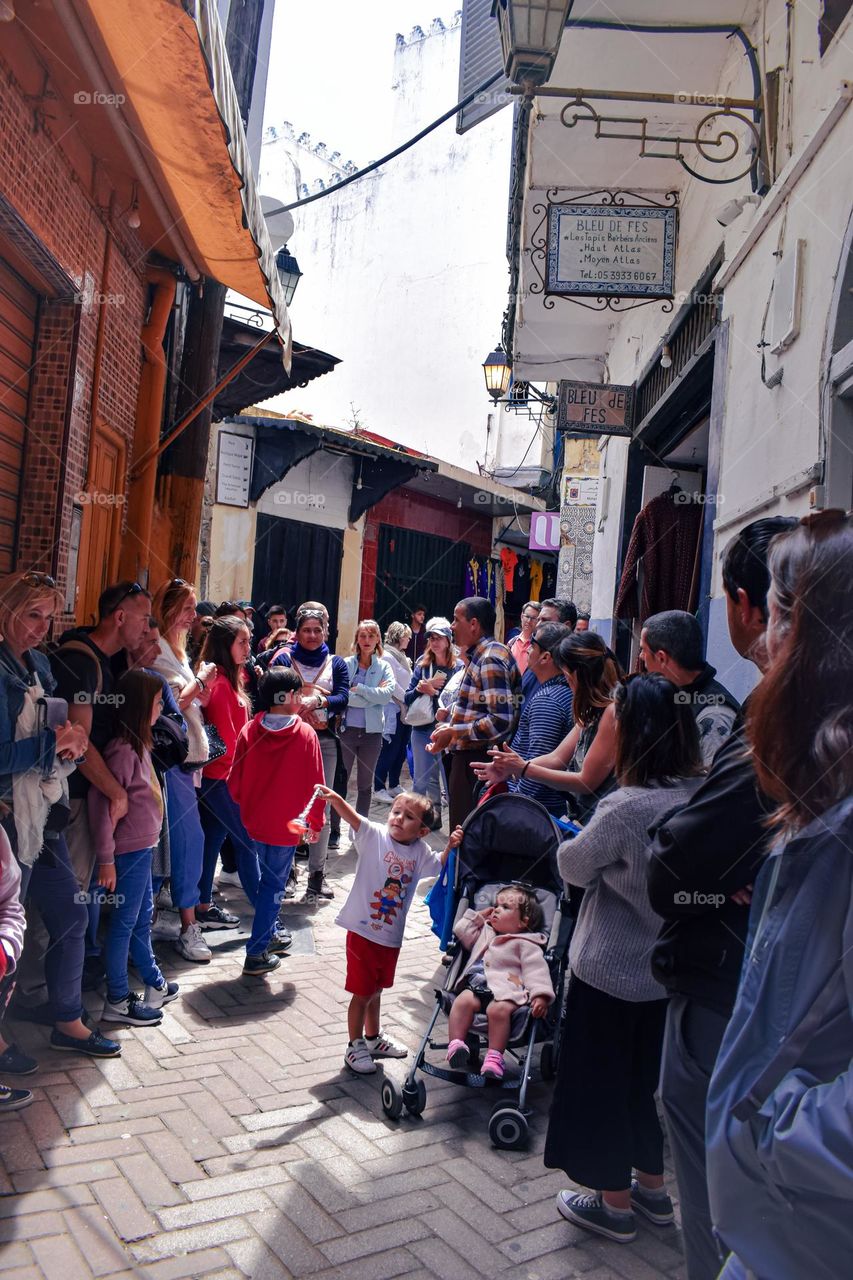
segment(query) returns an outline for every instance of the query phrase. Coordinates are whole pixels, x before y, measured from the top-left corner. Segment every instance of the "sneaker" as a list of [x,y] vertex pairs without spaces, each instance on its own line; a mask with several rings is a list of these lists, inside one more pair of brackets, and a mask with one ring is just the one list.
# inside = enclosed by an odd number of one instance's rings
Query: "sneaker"
[[160,986],[152,986],[146,985],[143,997],[144,1004],[149,1008],[158,1009],[178,998],[179,992],[179,985],[175,982],[169,982],[165,978]]
[[50,1038],[50,1047],[57,1050],[74,1052],[97,1058],[113,1058],[121,1055],[121,1046],[119,1042],[111,1040],[105,1037],[97,1030],[93,1030],[87,1039],[80,1039],[58,1031],[54,1029]]
[[176,951],[184,958],[195,963],[209,963],[212,957],[212,952],[204,940],[199,924],[195,923],[188,926],[179,936],[175,944]]
[[172,899],[170,889],[166,884],[163,884],[158,891],[154,901],[155,910],[173,912],[177,910]]
[[279,956],[268,951],[258,956],[247,956],[242,971],[245,976],[262,976],[273,971],[279,967],[281,962]]
[[640,1213],[654,1224],[664,1226],[672,1224],[674,1220],[674,1211],[672,1202],[664,1187],[656,1192],[642,1186],[634,1178],[631,1185],[631,1203],[634,1210]]
[[225,886],[241,888],[241,883],[239,875],[236,871],[232,872],[221,870],[217,878],[217,882],[218,886]]
[[495,1050],[489,1049],[486,1054],[483,1064],[481,1074],[488,1079],[499,1080],[503,1079],[505,1072],[504,1055],[500,1052]]
[[0,1114],[19,1110],[28,1106],[33,1100],[33,1095],[31,1091],[26,1089],[13,1089],[0,1084]]
[[448,1046],[446,1058],[448,1064],[452,1070],[467,1070],[470,1057],[470,1052],[466,1043],[458,1038],[450,1042]]
[[377,1069],[364,1038],[358,1038],[348,1044],[344,1058],[345,1065],[356,1074],[363,1075],[375,1073]]
[[11,1044],[0,1056],[0,1075],[30,1075],[38,1070],[38,1062],[21,1051],[15,1044]]
[[302,903],[315,904],[324,900],[328,901],[334,899],[334,892],[322,872],[309,873],[306,892],[302,899]]
[[195,908],[196,923],[204,930],[216,930],[237,928],[240,924],[240,917],[214,903],[206,909],[199,907]]
[[283,927],[279,926],[273,934],[267,949],[269,954],[278,955],[283,954],[290,950],[293,942],[293,937],[290,931]]
[[630,1211],[622,1212],[609,1209],[604,1203],[600,1193],[580,1193],[562,1190],[557,1197],[557,1208],[561,1215],[570,1222],[615,1241],[625,1243],[635,1241],[637,1233],[634,1214]]
[[165,941],[177,942],[181,929],[181,923],[179,917],[172,913],[159,913],[157,918],[152,922],[151,931],[151,937],[153,941]]
[[406,1058],[408,1054],[408,1048],[387,1035],[381,1031],[376,1037],[365,1037],[365,1042],[371,1057],[375,1059],[394,1058]]
[[115,1001],[106,1000],[101,1018],[103,1021],[138,1026],[158,1026],[162,1020],[162,1014],[160,1008],[152,1008],[144,1003],[142,997],[131,991],[123,1000]]
[[395,785],[397,786],[387,788],[387,793],[393,798],[405,793],[405,788],[400,785]]
[[332,831],[329,838],[328,845],[328,850],[338,850],[340,847],[340,831]]
[[374,791],[373,798],[383,804],[392,804],[395,797],[394,793],[387,789],[384,788]]
[[300,843],[296,848],[294,857],[300,860],[307,860],[310,855],[310,850],[308,845],[304,843]]

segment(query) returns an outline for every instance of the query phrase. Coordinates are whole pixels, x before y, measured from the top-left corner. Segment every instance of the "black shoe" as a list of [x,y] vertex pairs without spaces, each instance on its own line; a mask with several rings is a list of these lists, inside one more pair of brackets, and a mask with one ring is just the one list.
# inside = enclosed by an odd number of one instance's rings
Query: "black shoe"
[[203,930],[216,930],[237,928],[240,923],[240,917],[214,903],[206,910],[199,907],[195,907],[195,917],[197,922]]
[[0,1056],[0,1074],[7,1075],[29,1075],[35,1073],[38,1069],[38,1062],[21,1051],[15,1044],[11,1044]]
[[299,844],[296,849],[295,856],[297,859],[304,860],[308,859],[310,850],[308,844]]
[[273,934],[267,949],[268,953],[275,955],[282,955],[289,951],[292,946],[293,940],[291,932],[285,928],[279,926]]
[[106,979],[106,971],[104,963],[100,956],[87,956],[84,961],[81,990],[85,992],[94,992],[100,990]]
[[79,1039],[58,1031],[54,1029],[50,1038],[50,1047],[59,1050],[78,1053],[95,1058],[111,1058],[121,1056],[121,1046],[119,1042],[108,1039],[101,1034],[98,1030],[94,1030],[86,1040]]
[[0,1084],[0,1114],[7,1112],[16,1111],[27,1107],[33,1100],[33,1095],[31,1091],[26,1089],[13,1089]]
[[340,847],[340,831],[332,831],[329,838],[328,847],[329,850],[338,850]]
[[320,901],[328,901],[334,899],[334,892],[322,872],[311,872],[308,877],[307,889],[302,901],[309,904],[315,904]]
[[281,962],[279,956],[266,952],[258,956],[247,956],[242,971],[245,976],[262,976],[273,971],[279,967]]

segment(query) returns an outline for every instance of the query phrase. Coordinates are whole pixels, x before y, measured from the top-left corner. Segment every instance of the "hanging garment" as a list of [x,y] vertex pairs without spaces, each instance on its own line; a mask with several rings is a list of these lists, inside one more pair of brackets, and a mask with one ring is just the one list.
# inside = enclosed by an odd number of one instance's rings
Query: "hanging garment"
[[[667,610],[692,610],[691,594],[704,508],[698,502],[673,500],[681,494],[664,493],[652,499],[637,515],[631,535],[616,602],[616,617],[643,620],[659,612]],[[639,563],[642,562],[642,592],[637,592]]]
[[479,568],[479,563],[476,559],[472,559],[466,564],[465,579],[465,597],[468,598],[478,595],[477,583]]
[[531,561],[530,572],[530,592],[529,599],[534,602],[540,601],[540,594],[543,577],[543,571],[542,564],[538,561]]
[[515,568],[518,562],[518,554],[510,548],[504,547],[500,552],[500,559],[503,566],[504,574],[505,589],[507,594],[513,592],[513,581]]

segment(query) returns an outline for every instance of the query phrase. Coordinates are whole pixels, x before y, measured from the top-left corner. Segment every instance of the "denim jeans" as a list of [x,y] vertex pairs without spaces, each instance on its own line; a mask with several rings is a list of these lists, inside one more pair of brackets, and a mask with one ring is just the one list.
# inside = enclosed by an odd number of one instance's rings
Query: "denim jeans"
[[284,898],[284,891],[293,861],[295,846],[281,846],[263,843],[258,841],[256,845],[260,870],[260,880],[255,906],[255,912],[251,936],[246,946],[247,956],[260,956],[268,949],[275,927],[280,906]]
[[413,784],[415,792],[428,796],[438,812],[441,804],[441,782],[442,766],[440,757],[427,752],[426,747],[429,742],[434,726],[430,725],[421,727],[413,725],[411,733],[411,740],[414,768]]
[[148,986],[159,986],[164,981],[151,946],[151,927],[153,904],[151,869],[153,849],[145,849],[115,855],[116,879],[115,899],[105,945],[105,963],[107,974],[107,997],[110,1002],[121,1002],[129,993],[128,970],[128,958],[131,958],[143,982]]
[[173,905],[178,908],[190,909],[199,903],[199,884],[202,873],[205,840],[199,815],[197,790],[191,773],[187,773],[178,768],[171,768],[166,774],[167,808],[169,831],[170,863],[170,892]]
[[84,898],[71,865],[65,838],[60,834],[57,839],[46,841],[30,876],[26,899],[40,912],[49,940],[43,958],[47,994],[56,1022],[72,1022],[80,1018],[83,1010],[81,992],[85,939],[88,916]]
[[241,818],[239,807],[232,799],[225,780],[203,778],[199,797],[199,812],[204,838],[203,865],[199,887],[199,901],[206,904],[212,901],[213,883],[218,856],[226,833],[230,836],[237,861],[237,868],[242,887],[252,906],[256,904],[260,875],[256,844],[246,831]]
[[375,789],[393,788],[399,785],[402,766],[406,756],[406,751],[409,741],[410,727],[402,721],[398,715],[394,732],[390,739],[384,740],[376,767],[375,780]]

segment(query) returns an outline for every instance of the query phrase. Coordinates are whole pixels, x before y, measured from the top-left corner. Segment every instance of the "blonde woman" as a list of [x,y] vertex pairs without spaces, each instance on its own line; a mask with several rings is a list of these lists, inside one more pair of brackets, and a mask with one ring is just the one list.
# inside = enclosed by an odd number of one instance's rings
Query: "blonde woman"
[[396,688],[394,672],[384,656],[381,633],[378,623],[373,620],[364,620],[358,624],[351,655],[345,659],[350,687],[344,727],[340,736],[342,763],[346,781],[343,791],[345,795],[353,764],[357,762],[357,797],[356,810],[363,818],[368,815],[373,788],[375,771],[383,739],[385,706],[393,699]]
[[171,870],[170,890],[173,904],[179,911],[181,926],[176,948],[184,958],[196,963],[209,963],[212,954],[202,935],[200,915],[221,914],[221,909],[213,903],[204,914],[199,912],[199,884],[203,865],[204,837],[199,814],[197,789],[201,781],[201,767],[208,758],[208,743],[203,724],[202,707],[207,700],[216,669],[212,663],[202,663],[194,675],[186,653],[187,636],[195,618],[197,599],[193,587],[181,579],[173,579],[161,585],[152,602],[152,609],[160,630],[159,654],[152,665],[168,682],[187,725],[189,745],[188,761],[200,766],[194,773],[175,767],[166,772],[166,784]]

